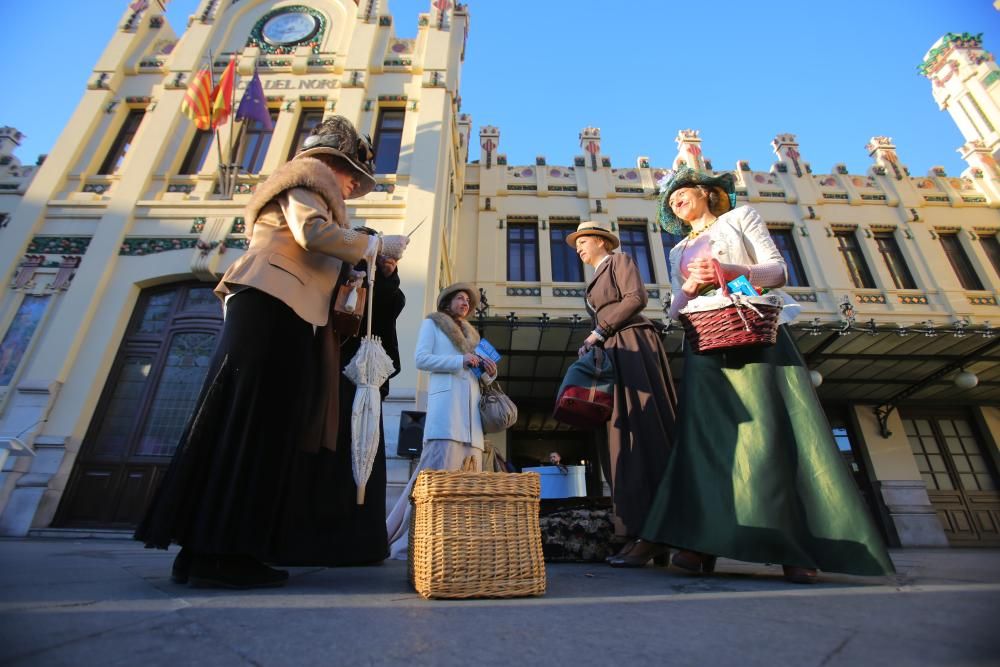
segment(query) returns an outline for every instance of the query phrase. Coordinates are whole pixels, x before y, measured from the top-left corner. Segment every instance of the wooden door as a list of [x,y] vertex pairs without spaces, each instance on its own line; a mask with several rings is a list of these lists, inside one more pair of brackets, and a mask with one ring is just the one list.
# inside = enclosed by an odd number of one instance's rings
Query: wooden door
[[902,417],[909,442],[932,503],[936,509],[950,543],[956,546],[1000,546],[1000,495],[997,472],[975,431],[971,420],[964,416],[953,414],[928,414],[924,410],[921,416],[903,413]]
[[204,282],[156,287],[142,292],[87,432],[54,523],[62,526],[85,527],[130,528],[137,524],[170,461],[203,384],[222,324],[221,304]]

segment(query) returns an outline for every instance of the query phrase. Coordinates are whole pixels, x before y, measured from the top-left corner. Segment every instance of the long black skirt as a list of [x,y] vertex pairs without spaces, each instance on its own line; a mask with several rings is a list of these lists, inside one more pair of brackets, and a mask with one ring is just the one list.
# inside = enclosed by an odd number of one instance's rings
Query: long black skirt
[[[291,477],[283,504],[284,512],[269,561],[287,566],[342,566],[375,564],[385,559],[388,553],[386,526],[386,474],[384,428],[380,430],[379,444],[371,475],[366,485],[365,503],[358,505],[356,499],[357,489],[353,476],[351,454],[351,412],[356,389],[355,385],[341,373],[340,377],[337,451],[322,448],[316,453],[299,451],[295,453]],[[353,349],[345,348],[342,364],[350,361]]]
[[152,547],[167,548],[172,541],[201,554],[247,554],[266,561],[284,512],[283,503],[304,420],[315,369],[312,325],[300,318],[283,302],[258,290],[246,289],[229,298],[225,323],[194,413],[183,434],[169,468],[134,537]]

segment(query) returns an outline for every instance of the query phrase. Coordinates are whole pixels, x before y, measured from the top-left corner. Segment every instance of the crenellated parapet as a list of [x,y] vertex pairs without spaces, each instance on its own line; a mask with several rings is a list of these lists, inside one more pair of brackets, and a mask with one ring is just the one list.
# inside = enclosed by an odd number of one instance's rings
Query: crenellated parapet
[[[580,147],[586,155],[585,164],[577,164],[577,166],[587,166],[593,171],[597,171],[598,167],[598,162],[601,152],[601,140],[600,129],[595,127],[585,127],[578,136]],[[610,159],[608,165],[610,168]]]
[[[29,166],[23,165],[14,152],[26,136],[11,126],[0,127],[0,194],[22,193],[27,187],[37,170],[37,166]],[[39,163],[44,160],[44,156],[40,156]],[[0,215],[5,215],[1,211]]]
[[503,197],[532,196],[586,198],[590,215],[607,215],[615,210],[616,202],[633,198],[650,201],[656,196],[656,182],[678,168],[689,167],[716,173],[730,171],[735,176],[737,201],[757,205],[788,205],[793,207],[778,217],[792,221],[820,220],[828,215],[829,207],[838,205],[880,207],[892,212],[886,219],[906,223],[927,219],[921,209],[983,207],[1000,209],[1000,165],[981,142],[967,144],[961,153],[971,167],[957,177],[947,175],[943,168],[935,167],[925,176],[912,176],[890,136],[874,136],[864,145],[872,164],[864,173],[851,173],[843,162],[833,165],[828,173],[816,173],[804,158],[794,134],[779,134],[770,142],[777,159],[767,171],[752,168],[748,160],[739,160],[733,170],[716,170],[705,156],[700,131],[686,128],[676,135],[677,152],[669,168],[651,164],[648,157],[639,156],[632,166],[613,166],[611,158],[603,154],[600,128],[584,127],[577,136],[581,152],[570,166],[551,165],[544,155],[535,156],[533,163],[507,165],[506,156],[500,153],[500,130],[493,126],[480,127],[480,148],[478,169],[467,173],[466,191],[489,197],[489,202],[482,201],[480,210],[502,210]]

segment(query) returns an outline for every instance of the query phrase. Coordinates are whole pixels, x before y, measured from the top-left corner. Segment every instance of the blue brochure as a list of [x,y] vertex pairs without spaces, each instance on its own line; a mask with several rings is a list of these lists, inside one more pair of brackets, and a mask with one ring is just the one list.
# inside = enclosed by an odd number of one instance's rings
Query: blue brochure
[[[487,358],[496,363],[502,358],[498,351],[485,339],[481,339],[474,351],[476,355],[482,358]],[[481,377],[483,371],[481,366],[477,366],[470,369],[477,378]]]
[[727,286],[732,294],[742,294],[748,296],[759,296],[759,294],[754,288],[745,276],[742,275],[727,283]]

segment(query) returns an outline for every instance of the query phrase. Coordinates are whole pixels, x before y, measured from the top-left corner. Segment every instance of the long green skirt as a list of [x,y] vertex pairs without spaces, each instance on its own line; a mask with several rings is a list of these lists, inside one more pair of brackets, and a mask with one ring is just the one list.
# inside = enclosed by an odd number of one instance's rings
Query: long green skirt
[[882,575],[895,571],[881,538],[839,452],[803,360],[785,326],[780,328],[777,345],[700,355],[687,348],[678,412],[677,438],[641,537],[680,548],[744,561],[771,563],[862,575]]

